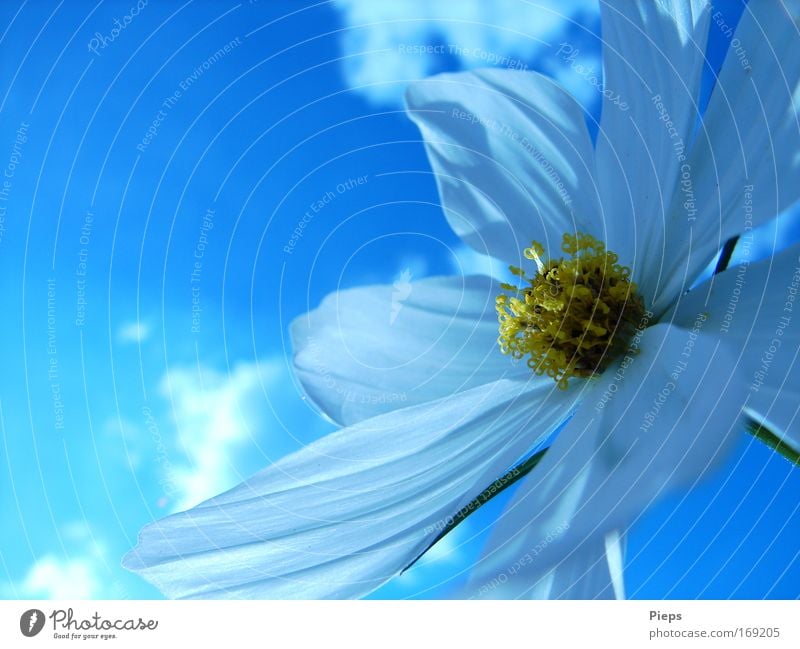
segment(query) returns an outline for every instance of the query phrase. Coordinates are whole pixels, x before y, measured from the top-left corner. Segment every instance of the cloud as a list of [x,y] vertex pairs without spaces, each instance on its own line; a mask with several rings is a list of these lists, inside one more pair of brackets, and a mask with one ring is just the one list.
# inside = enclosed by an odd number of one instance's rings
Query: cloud
[[86,520],[64,521],[59,525],[56,536],[61,547],[66,547],[66,555],[54,552],[45,553],[30,564],[23,575],[6,582],[0,582],[0,599],[120,599],[130,597],[125,585],[116,574],[117,559],[111,557],[105,539],[96,535],[90,522]]
[[133,322],[122,325],[119,329],[117,335],[119,340],[124,343],[141,342],[147,339],[151,332],[149,325],[142,322]]
[[104,549],[102,545],[95,543],[90,525],[85,521],[69,521],[59,526],[59,534],[64,541],[85,545],[91,543],[94,549],[94,554],[102,557]]
[[277,389],[285,381],[285,368],[277,361],[240,363],[228,372],[223,373],[201,365],[194,368],[180,367],[171,370],[163,378],[160,385],[161,394],[171,402],[173,419],[177,433],[182,458],[176,461],[168,460],[166,491],[181,498],[175,505],[179,509],[190,507],[235,485],[245,477],[236,468],[235,453],[261,432],[266,408],[264,390]]
[[[445,0],[405,0],[401,2],[379,2],[375,0],[335,0],[346,28],[342,35],[343,65],[346,82],[373,103],[401,105],[406,82],[455,67],[466,69],[490,65],[516,69],[527,69],[529,63],[546,52],[555,59],[551,46],[572,27],[571,19],[586,23],[596,18],[598,11],[596,4],[578,0],[465,0],[456,3]],[[542,67],[561,79],[562,62],[553,61]],[[575,84],[579,94],[587,94],[586,84]]]
[[54,555],[48,554],[36,561],[30,568],[24,578],[10,588],[15,598],[26,599],[96,599],[107,595],[104,585],[105,580],[97,559],[86,557],[60,559]]

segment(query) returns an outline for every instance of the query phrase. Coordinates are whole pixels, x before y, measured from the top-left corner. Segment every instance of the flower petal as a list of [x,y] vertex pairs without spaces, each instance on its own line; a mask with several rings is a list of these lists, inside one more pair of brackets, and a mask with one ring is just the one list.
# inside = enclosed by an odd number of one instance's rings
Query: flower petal
[[587,231],[598,215],[597,190],[594,179],[594,153],[581,108],[570,95],[552,80],[536,73],[496,69],[484,69],[471,72],[441,75],[412,84],[407,93],[408,114],[420,127],[437,182],[444,211],[452,228],[468,244],[478,251],[516,265],[520,265],[521,251],[536,239],[551,250],[559,252],[563,234],[577,230]]
[[735,376],[735,358],[716,337],[662,324],[647,329],[642,336],[640,354],[621,361],[602,376],[535,470],[523,481],[498,524],[473,581],[478,589],[500,571],[532,553],[530,579],[538,579],[583,548],[596,548],[596,542],[615,529],[624,533],[635,517],[673,487],[691,485],[713,465],[719,463],[738,434],[745,387]]
[[[619,254],[623,262],[631,266],[634,279],[649,302],[666,278],[659,271],[658,260],[663,257],[665,238],[669,238],[672,225],[666,221],[674,188],[679,182],[681,165],[698,111],[697,101],[707,39],[710,9],[704,0],[608,0],[601,3],[604,71],[604,100],[597,142],[597,169],[607,230],[607,247]],[[685,218],[678,225],[685,229]]]
[[124,565],[145,577],[171,598],[343,598],[363,596],[403,569],[430,543],[451,517],[512,465],[568,414],[577,390],[543,401],[550,391],[541,381],[528,383],[504,380],[421,406],[399,410],[341,430],[284,459],[230,491],[190,510],[147,525],[140,534],[139,545],[124,558]]
[[[759,423],[763,424],[796,450],[800,449],[800,319],[800,245],[796,245],[771,258],[752,264],[742,264],[715,276],[692,291],[679,302],[671,316],[678,325],[689,326],[701,313],[708,318],[704,325],[704,331],[718,335],[739,351],[738,371],[748,384],[745,412]],[[752,235],[739,241],[740,250],[748,250],[753,239]]]
[[[523,555],[512,565],[478,588],[472,597],[482,599],[616,599],[615,583],[619,580],[617,568],[619,549],[614,536],[606,543],[602,537],[596,536],[587,541],[543,575],[539,572],[534,560],[536,549]],[[608,546],[612,556],[610,561],[607,551]]]
[[493,279],[479,276],[459,277],[427,278],[416,283],[398,282],[392,285],[362,287],[339,292],[327,297],[317,309],[295,320],[291,329],[296,374],[310,398],[335,422],[347,425],[396,409],[433,400],[503,378],[528,378],[531,373],[527,366],[501,354],[497,345],[498,327],[495,300],[501,289]]
[[[800,125],[798,112],[800,108],[800,3],[763,0],[748,3],[734,35],[703,120],[703,126],[687,163],[688,187],[677,187],[670,218],[676,225],[665,254],[664,275],[671,280],[664,286],[662,304],[666,304],[686,290],[730,237],[751,229],[773,218],[800,198]],[[691,221],[680,205],[689,199],[697,212]]]

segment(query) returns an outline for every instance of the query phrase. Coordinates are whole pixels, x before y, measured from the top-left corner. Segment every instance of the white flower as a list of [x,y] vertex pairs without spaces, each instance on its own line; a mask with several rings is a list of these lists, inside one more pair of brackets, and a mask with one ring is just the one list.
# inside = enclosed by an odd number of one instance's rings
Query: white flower
[[[796,450],[800,448],[798,373],[800,254],[798,246],[768,260],[730,269],[686,293],[728,238],[743,232],[743,247],[751,230],[797,201],[800,146],[796,98],[800,92],[798,2],[752,0],[747,5],[700,126],[697,121],[699,84],[713,8],[705,1],[620,1],[603,3],[604,89],[609,89],[594,147],[580,106],[552,80],[533,73],[492,70],[440,76],[413,85],[408,93],[409,113],[422,130],[448,221],[459,236],[473,248],[535,273],[520,252],[538,240],[543,260],[559,257],[563,234],[588,233],[618,255],[638,288],[645,328],[628,341],[639,353],[618,352],[602,372],[579,367],[566,388],[499,353],[495,298],[504,290],[486,277],[432,278],[413,283],[394,319],[392,285],[340,291],[291,326],[297,375],[310,398],[343,429],[282,460],[232,490],[185,512],[148,525],[125,562],[171,597],[356,597],[366,594],[402,570],[425,549],[451,517],[568,420],[539,465],[520,483],[472,579],[472,594],[488,597],[620,597],[624,531],[646,507],[672,488],[690,486],[719,461],[742,431],[742,411]],[[608,98],[625,98],[624,112]]]

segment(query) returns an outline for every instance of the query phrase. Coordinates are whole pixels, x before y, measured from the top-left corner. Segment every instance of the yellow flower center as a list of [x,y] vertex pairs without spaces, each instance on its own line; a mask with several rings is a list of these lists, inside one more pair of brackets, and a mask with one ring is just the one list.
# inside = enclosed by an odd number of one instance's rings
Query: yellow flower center
[[588,234],[564,235],[562,249],[571,258],[543,261],[544,246],[535,241],[524,252],[525,257],[535,261],[538,270],[535,276],[527,277],[525,271],[512,265],[511,270],[524,285],[520,287],[505,283],[501,284],[505,292],[496,298],[499,327],[498,343],[502,352],[520,360],[528,355],[527,365],[538,375],[547,375],[553,378],[561,389],[566,389],[571,377],[589,377],[606,369],[611,362],[625,351],[645,312],[643,299],[637,294],[637,285],[630,280],[630,269],[618,264],[618,255],[605,249],[605,245]]

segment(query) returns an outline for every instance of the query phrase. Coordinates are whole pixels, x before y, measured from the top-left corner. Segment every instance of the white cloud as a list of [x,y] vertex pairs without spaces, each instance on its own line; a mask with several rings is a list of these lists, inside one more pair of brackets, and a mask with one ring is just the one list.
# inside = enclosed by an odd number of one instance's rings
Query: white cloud
[[179,510],[192,506],[233,486],[246,477],[239,474],[235,467],[234,453],[260,431],[265,409],[264,389],[276,388],[284,379],[285,370],[278,361],[241,363],[225,374],[203,366],[173,369],[161,380],[161,392],[172,403],[172,414],[185,460],[170,462],[168,479],[170,487],[181,498],[174,506]]
[[[381,2],[374,0],[335,0],[347,30],[342,34],[343,63],[346,80],[351,87],[357,87],[371,101],[381,104],[400,104],[407,81],[425,77],[446,67],[454,58],[463,69],[492,65],[524,70],[528,63],[545,52],[555,59],[553,46],[570,25],[570,19],[584,21],[596,15],[598,10],[596,3],[583,0],[468,0],[405,0],[401,2]],[[550,66],[559,78],[559,61],[553,61]],[[430,52],[418,47],[437,44],[437,51]],[[579,94],[586,92],[585,84],[576,84]]]
[[19,599],[86,599],[117,598],[124,594],[124,588],[114,576],[112,566],[117,564],[115,559],[109,559],[108,549],[104,540],[96,536],[89,522],[84,519],[63,522],[58,528],[57,535],[61,544],[67,547],[67,556],[51,553],[44,554],[33,562],[22,577],[10,582],[0,583],[0,598]]
[[34,563],[20,582],[15,583],[12,590],[17,598],[24,599],[92,599],[105,596],[104,581],[98,560],[87,557],[60,559],[53,555],[46,555]]
[[117,334],[119,340],[126,343],[137,342],[142,342],[148,338],[151,332],[149,325],[142,322],[130,322],[132,323],[127,323],[120,327]]
[[[70,521],[63,524],[59,527],[59,531],[61,538],[68,542],[75,543],[86,544],[93,541],[93,536],[91,528],[87,521]],[[95,545],[95,554],[102,555],[103,547]]]

